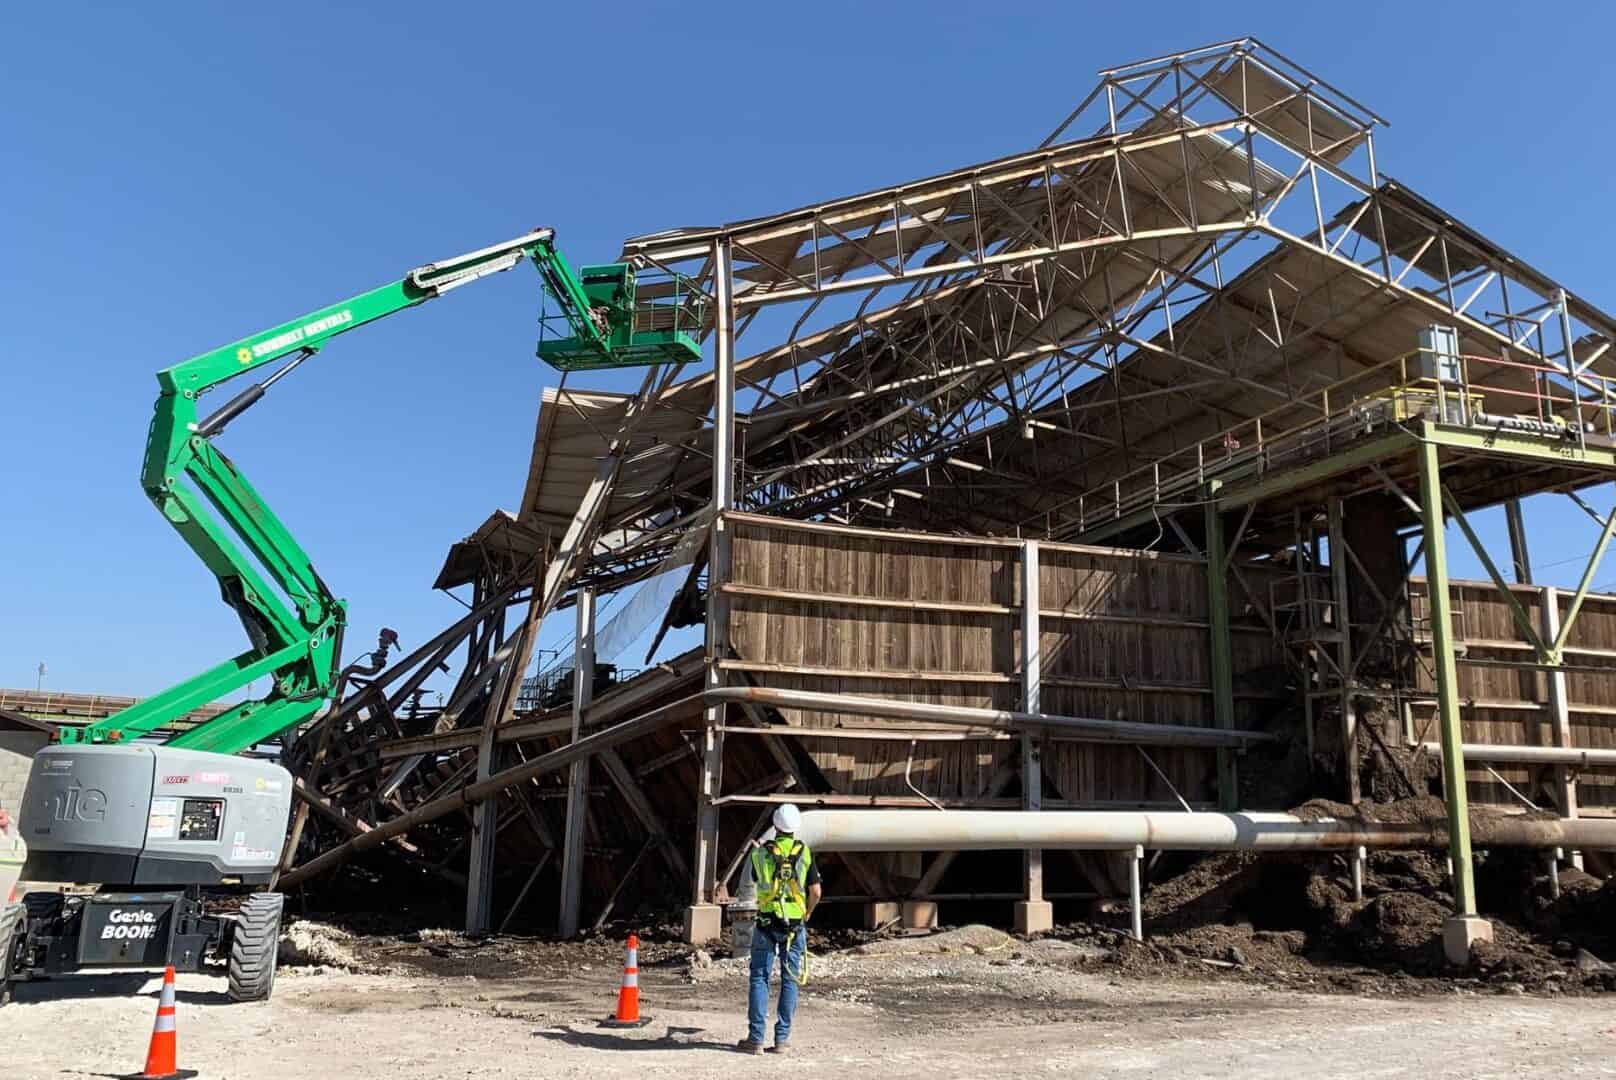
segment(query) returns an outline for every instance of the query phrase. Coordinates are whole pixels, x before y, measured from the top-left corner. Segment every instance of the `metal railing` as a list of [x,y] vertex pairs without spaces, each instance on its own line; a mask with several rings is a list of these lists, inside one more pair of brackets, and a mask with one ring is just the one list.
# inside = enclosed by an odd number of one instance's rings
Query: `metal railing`
[[[1616,380],[1585,372],[1572,379],[1562,368],[1482,356],[1460,355],[1457,379],[1441,380],[1426,374],[1418,349],[1384,362],[1228,428],[1095,487],[1054,508],[1076,508],[1079,534],[1136,512],[1170,503],[1190,505],[1201,501],[1207,481],[1237,482],[1317,460],[1390,425],[1421,419],[1466,426],[1504,427],[1551,437],[1583,439],[1592,432],[1616,440]],[[1303,410],[1312,415],[1300,422],[1285,422]]]

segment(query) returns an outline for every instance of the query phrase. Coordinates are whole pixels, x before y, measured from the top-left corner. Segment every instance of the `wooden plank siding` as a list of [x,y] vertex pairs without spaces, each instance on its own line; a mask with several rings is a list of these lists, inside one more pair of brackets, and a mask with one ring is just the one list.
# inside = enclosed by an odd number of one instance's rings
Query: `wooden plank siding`
[[[1509,606],[1491,582],[1451,581],[1456,639],[1462,649],[1458,671],[1458,687],[1465,742],[1555,746],[1546,674],[1538,670],[1481,666],[1465,659],[1523,661],[1535,659],[1528,639],[1514,622]],[[1568,639],[1564,660],[1568,666],[1600,670],[1567,672],[1566,680],[1572,745],[1585,749],[1616,749],[1616,595],[1589,594]],[[1579,772],[1577,788],[1580,808],[1593,813],[1616,813],[1616,769],[1592,769]],[[1418,665],[1415,678],[1417,689],[1434,694],[1434,682],[1429,666],[1429,604],[1425,579],[1413,578],[1410,591],[1410,607],[1416,638],[1424,647],[1427,662]],[[1549,769],[1493,763],[1493,771],[1544,806]],[[1519,808],[1520,802],[1483,767],[1466,771],[1473,801]],[[1541,586],[1513,585],[1510,590],[1536,626],[1540,627]],[[1433,704],[1416,703],[1413,713],[1415,736],[1423,741],[1437,741]],[[1574,590],[1561,588],[1558,598],[1562,622],[1568,613]]]
[[[773,687],[1003,709],[1021,708],[1020,543],[1010,540],[889,532],[734,515],[729,582],[731,677]],[[1212,721],[1204,560],[1185,556],[1041,542],[1039,575],[1043,710],[1047,713],[1208,726]],[[918,789],[938,798],[969,798],[979,794],[1004,756],[1015,752],[1010,744],[923,743],[912,749],[901,733],[921,723],[858,719],[857,727],[894,727],[894,742],[806,743],[815,763],[838,792],[906,795],[905,766]],[[1172,797],[1134,747],[1052,741],[1043,757],[1045,775],[1061,800],[1135,802],[1170,801]],[[1254,727],[1293,698],[1279,677],[1284,653],[1235,579],[1231,581],[1236,627],[1237,723]],[[1150,755],[1188,799],[1215,799],[1215,758],[1208,750],[1151,748]],[[841,726],[848,718],[813,710],[782,710],[788,722],[813,727]],[[1262,592],[1273,570],[1242,565],[1242,573]]]

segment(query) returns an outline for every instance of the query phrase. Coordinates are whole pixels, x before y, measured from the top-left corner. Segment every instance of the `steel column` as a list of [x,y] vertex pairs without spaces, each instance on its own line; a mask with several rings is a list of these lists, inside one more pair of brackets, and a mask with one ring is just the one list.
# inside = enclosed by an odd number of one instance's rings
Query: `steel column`
[[1462,729],[1460,717],[1445,542],[1445,530],[1438,449],[1433,443],[1421,441],[1416,448],[1419,470],[1419,493],[1422,517],[1434,664],[1436,671],[1439,721],[1443,754],[1443,780],[1448,817],[1456,912],[1463,917],[1476,914]]
[[[577,934],[581,916],[582,878],[590,761],[586,757],[570,765],[562,855],[561,893],[558,923],[558,934],[567,939]],[[594,676],[595,595],[593,589],[579,589],[576,595],[576,626],[574,646],[573,695],[570,742],[576,743],[582,736],[583,713],[591,702]]]
[[1348,574],[1349,564],[1343,530],[1343,499],[1330,498],[1327,505],[1328,536],[1335,628],[1340,637],[1338,656],[1342,683],[1339,703],[1347,800],[1354,805],[1361,800],[1361,783],[1358,765],[1358,726],[1352,687],[1352,673],[1354,669],[1351,629]]
[[[1567,677],[1563,669],[1563,658],[1558,655],[1552,657],[1539,655],[1540,662],[1554,662],[1555,667],[1545,671],[1548,698],[1546,706],[1551,724],[1554,746],[1567,749],[1573,745],[1570,731]],[[1577,785],[1573,768],[1564,764],[1554,765],[1556,798],[1561,815],[1571,819],[1578,816]],[[1559,591],[1555,586],[1544,586],[1540,595],[1541,638],[1545,643],[1557,640],[1560,628]],[[1572,853],[1572,863],[1581,869],[1581,852]]]
[[[1021,555],[1021,598],[1022,602],[1021,643],[1023,693],[1025,712],[1041,713],[1041,648],[1039,562],[1039,544],[1030,540],[1023,543]],[[1023,809],[1036,812],[1042,808],[1042,771],[1039,739],[1031,733],[1021,735],[1021,768]],[[1044,868],[1042,849],[1026,849],[1024,860],[1024,884],[1026,902],[1043,902]]]
[[[729,655],[729,604],[723,590],[730,566],[731,531],[724,515],[734,508],[735,338],[731,244],[726,237],[713,243],[714,319],[714,385],[715,389],[712,496],[713,522],[709,540],[708,603],[706,634],[706,688],[723,687],[726,675],[718,663]],[[686,918],[686,938],[695,944],[716,939],[722,924],[714,907],[717,892],[719,807],[714,803],[721,789],[725,709],[723,702],[708,703],[704,715],[695,848],[693,863],[692,906]]]
[[1520,499],[1508,499],[1504,505],[1515,580],[1519,584],[1532,584],[1532,579],[1529,548]]
[[[1208,485],[1205,504],[1205,538],[1209,639],[1209,661],[1215,727],[1231,730],[1235,725],[1230,621],[1226,566],[1226,548],[1222,518],[1216,502],[1217,484]],[[1233,751],[1225,748],[1217,750],[1219,805],[1223,810],[1235,810],[1238,805],[1237,777]]]
[[1130,909],[1131,923],[1131,934],[1134,940],[1143,942],[1142,873],[1142,865],[1145,851],[1141,845],[1134,845],[1129,856]]

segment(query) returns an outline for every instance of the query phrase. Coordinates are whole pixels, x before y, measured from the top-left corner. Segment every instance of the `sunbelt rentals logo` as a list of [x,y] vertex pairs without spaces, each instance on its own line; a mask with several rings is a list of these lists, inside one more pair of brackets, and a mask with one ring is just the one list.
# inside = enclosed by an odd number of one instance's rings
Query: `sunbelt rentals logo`
[[237,349],[237,360],[244,365],[269,354],[277,354],[307,339],[321,335],[353,322],[352,310],[347,308],[291,328],[248,346],[243,346]]

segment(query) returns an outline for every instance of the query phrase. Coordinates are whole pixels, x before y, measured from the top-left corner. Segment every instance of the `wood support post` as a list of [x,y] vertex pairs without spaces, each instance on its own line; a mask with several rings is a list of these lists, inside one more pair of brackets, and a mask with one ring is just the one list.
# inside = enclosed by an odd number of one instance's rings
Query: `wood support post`
[[[1204,508],[1209,641],[1209,661],[1215,727],[1230,729],[1235,727],[1230,620],[1226,568],[1226,547],[1222,517],[1216,505],[1217,483],[1207,485]],[[1219,749],[1217,753],[1219,806],[1227,812],[1239,808],[1235,759],[1232,750]]]
[[[564,938],[574,937],[580,928],[585,831],[590,763],[586,757],[571,764],[568,781],[565,824],[562,842],[561,891],[557,932]],[[573,677],[574,687],[571,717],[571,742],[576,743],[582,736],[583,713],[591,702],[594,679],[595,596],[592,589],[579,589],[576,595],[576,623]]]
[[1449,589],[1439,457],[1437,446],[1423,440],[1416,449],[1419,467],[1419,486],[1434,662],[1436,673],[1439,724],[1443,751],[1442,769],[1448,818],[1456,913],[1464,918],[1476,914],[1466,780]]

